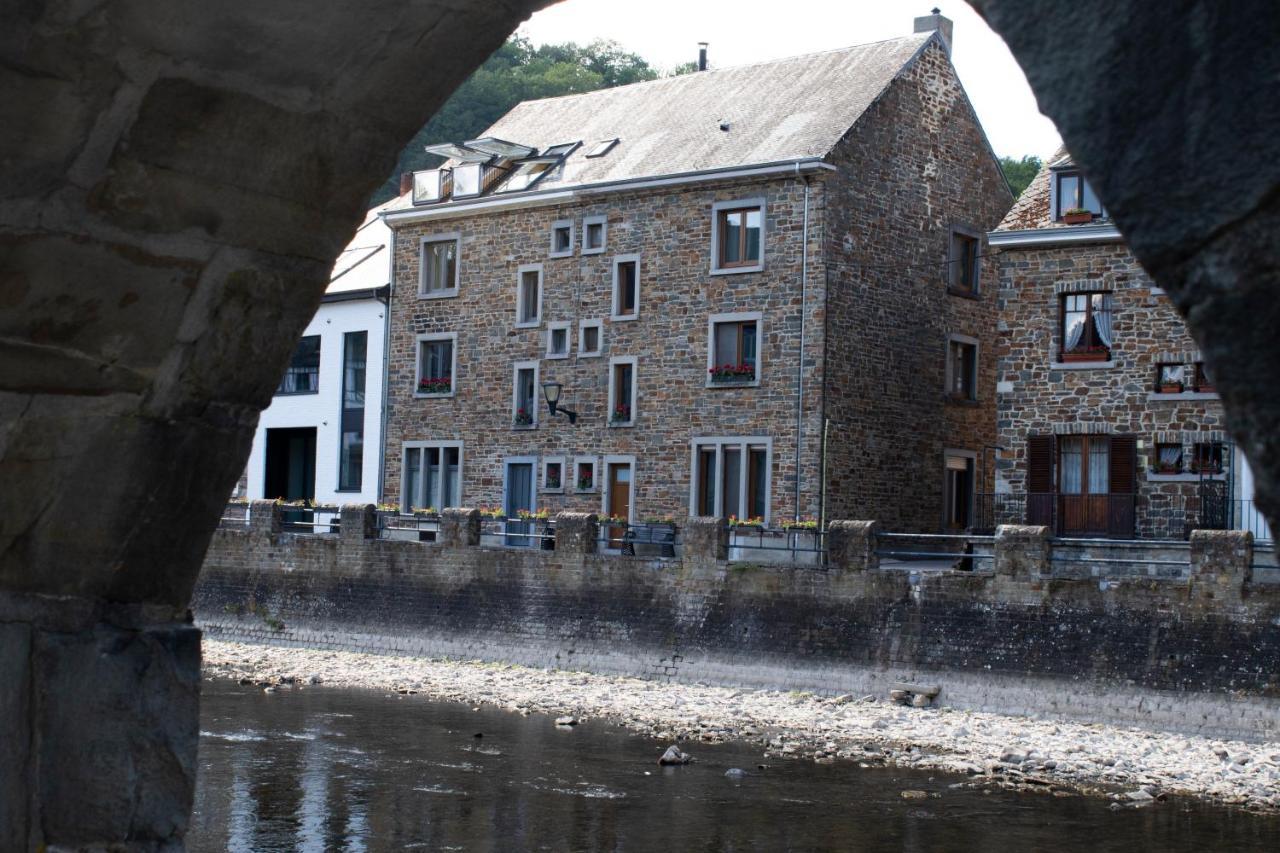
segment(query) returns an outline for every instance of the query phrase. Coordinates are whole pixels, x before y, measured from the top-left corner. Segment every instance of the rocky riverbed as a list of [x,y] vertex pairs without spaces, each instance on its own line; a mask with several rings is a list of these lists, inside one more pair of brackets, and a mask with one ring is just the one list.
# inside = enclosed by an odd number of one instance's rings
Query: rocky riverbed
[[937,707],[916,708],[891,702],[887,697],[818,697],[808,694],[710,687],[474,662],[452,662],[204,640],[205,675],[259,685],[266,689],[302,689],[311,684],[369,688],[472,704],[492,704],[514,712],[569,716],[581,724],[595,718],[621,724],[643,735],[678,743],[696,759],[696,743],[740,740],[759,743],[767,757],[789,757],[828,762],[840,759],[968,774],[966,785],[1014,788],[1061,796],[1083,793],[1110,797],[1117,809],[1155,806],[1169,796],[1193,796],[1257,811],[1280,812],[1280,743],[1250,744],[1108,726],[1031,719]]

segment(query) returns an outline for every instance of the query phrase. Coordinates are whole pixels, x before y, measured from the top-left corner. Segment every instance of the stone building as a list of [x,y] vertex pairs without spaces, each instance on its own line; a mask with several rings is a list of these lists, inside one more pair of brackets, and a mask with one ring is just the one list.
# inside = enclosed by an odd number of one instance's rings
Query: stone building
[[1194,527],[1250,528],[1259,538],[1270,538],[1265,522],[1252,505],[1253,479],[1246,460],[1229,442],[1222,406],[1180,314],[1131,254],[1099,198],[1067,152],[1061,149],[1045,166],[989,238],[999,272],[997,423],[1003,459],[997,465],[997,494],[978,502],[986,523],[1021,520],[1052,525],[1061,534],[1182,538]]
[[[384,500],[406,506],[493,505],[507,510],[585,510],[638,521],[691,514],[758,518],[774,526],[795,518],[875,517],[891,527],[927,530],[966,525],[994,446],[994,270],[983,259],[984,236],[1008,209],[1012,197],[949,58],[950,21],[930,15],[908,37],[744,67],[704,71],[591,93],[519,104],[478,139],[428,149],[451,158],[441,169],[422,172],[384,219],[394,232]],[[559,386],[558,415],[550,414],[543,387]]]

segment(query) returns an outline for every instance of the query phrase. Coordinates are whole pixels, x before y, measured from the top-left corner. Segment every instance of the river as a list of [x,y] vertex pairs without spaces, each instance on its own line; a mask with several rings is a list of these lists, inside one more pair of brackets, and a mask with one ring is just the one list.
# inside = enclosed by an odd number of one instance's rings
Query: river
[[[1042,851],[1048,853],[1119,851],[1209,851],[1280,850],[1280,818],[1255,816],[1188,800],[1171,800],[1140,809],[1116,809],[1104,798],[1054,796],[955,786],[966,778],[941,773],[762,757],[759,747],[740,743],[681,745],[698,760],[684,767],[658,767],[657,759],[667,745],[594,720],[568,729],[548,718],[375,691],[317,687],[269,692],[219,679],[204,681],[196,801],[188,842],[190,851],[556,851],[640,851],[726,853],[789,851]],[[724,775],[732,767],[746,771],[739,779]]]

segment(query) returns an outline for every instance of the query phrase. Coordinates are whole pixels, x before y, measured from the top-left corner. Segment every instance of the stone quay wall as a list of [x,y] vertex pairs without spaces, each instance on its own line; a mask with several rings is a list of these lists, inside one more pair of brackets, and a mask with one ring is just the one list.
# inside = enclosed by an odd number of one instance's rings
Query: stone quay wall
[[1063,546],[1042,527],[1003,526],[988,544],[994,555],[973,571],[911,572],[880,565],[875,522],[836,522],[828,529],[826,567],[801,567],[729,562],[729,532],[720,519],[689,519],[682,530],[682,557],[671,559],[596,554],[596,517],[564,512],[555,521],[556,550],[481,547],[480,515],[474,510],[448,510],[436,542],[378,540],[371,507],[344,507],[340,534],[302,535],[281,532],[279,509],[262,501],[245,527],[217,531],[194,597],[196,620],[210,637],[358,651],[501,662],[719,685],[884,696],[895,681],[939,685],[939,703],[959,708],[1055,716],[1246,739],[1280,738],[1280,587],[1270,569],[1253,569],[1258,558],[1249,532],[1196,531],[1188,544],[1186,572],[1177,576],[1059,577],[1054,558]]

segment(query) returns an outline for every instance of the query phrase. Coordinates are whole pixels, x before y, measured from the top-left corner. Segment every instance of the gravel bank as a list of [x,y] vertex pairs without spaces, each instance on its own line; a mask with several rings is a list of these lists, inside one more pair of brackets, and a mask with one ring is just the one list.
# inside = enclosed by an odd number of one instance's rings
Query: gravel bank
[[276,685],[323,683],[334,686],[381,689],[473,704],[492,704],[514,711],[602,719],[659,739],[677,741],[696,757],[696,743],[741,740],[760,743],[767,755],[831,761],[841,758],[868,764],[886,763],[969,774],[968,785],[995,785],[1062,795],[1079,792],[1109,796],[1120,808],[1149,806],[1169,795],[1187,795],[1264,812],[1280,812],[1280,743],[1248,744],[1106,726],[1047,721],[943,708],[918,709],[891,703],[884,697],[819,698],[812,695],[709,687],[473,662],[461,663],[204,640],[205,676]]

